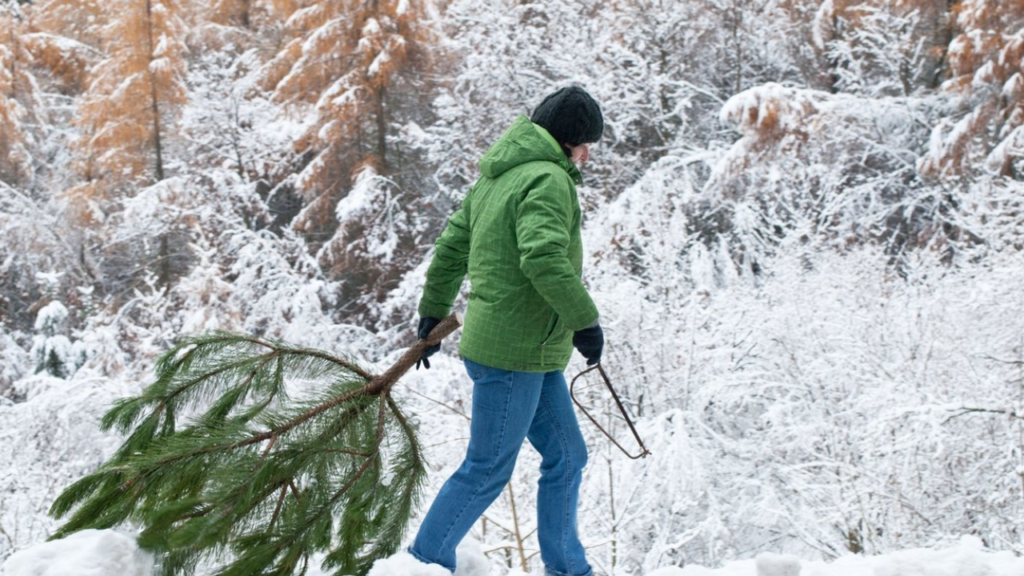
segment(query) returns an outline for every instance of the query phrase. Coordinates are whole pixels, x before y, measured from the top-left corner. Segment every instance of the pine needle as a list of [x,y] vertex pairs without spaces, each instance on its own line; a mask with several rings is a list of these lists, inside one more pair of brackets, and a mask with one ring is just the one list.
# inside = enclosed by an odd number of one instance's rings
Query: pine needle
[[[218,333],[184,339],[157,360],[155,380],[139,396],[120,400],[102,418],[101,427],[128,435],[123,444],[99,469],[68,487],[52,504],[50,515],[68,520],[51,538],[61,538],[79,530],[109,528],[128,523],[140,526],[139,545],[159,554],[159,574],[166,576],[190,575],[204,562],[218,562],[220,576],[289,575],[305,572],[313,555],[325,555],[324,567],[346,574],[366,574],[374,560],[396,552],[420,492],[426,469],[414,428],[389,393],[395,381],[416,361],[425,346],[437,343],[462,322],[454,315],[425,340],[418,341],[386,374],[376,377],[354,363],[319,351],[241,335]],[[287,381],[323,382],[323,394],[312,400],[293,402],[287,396]]]

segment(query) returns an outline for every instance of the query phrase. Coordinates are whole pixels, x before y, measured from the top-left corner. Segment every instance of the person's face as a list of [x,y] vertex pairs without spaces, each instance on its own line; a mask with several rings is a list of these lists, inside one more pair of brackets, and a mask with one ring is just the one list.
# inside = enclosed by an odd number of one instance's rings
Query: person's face
[[571,152],[570,158],[573,163],[579,165],[588,161],[590,155],[589,148],[590,144],[588,143],[578,145],[574,146],[570,144],[566,144],[566,146]]

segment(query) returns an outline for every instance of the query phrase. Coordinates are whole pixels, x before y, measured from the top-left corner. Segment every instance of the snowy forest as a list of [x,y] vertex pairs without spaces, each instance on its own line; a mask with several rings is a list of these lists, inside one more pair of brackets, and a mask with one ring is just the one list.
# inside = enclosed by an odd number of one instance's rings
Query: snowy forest
[[[653,455],[630,461],[581,417],[591,454],[581,493],[580,533],[595,571],[616,576],[639,576],[663,566],[716,565],[770,551],[823,560],[956,543],[970,535],[992,550],[1024,555],[1024,10],[1024,0],[99,0],[0,0],[0,559],[45,539],[59,524],[46,513],[60,490],[103,463],[121,439],[98,429],[99,416],[118,398],[137,393],[151,380],[154,360],[180,337],[217,329],[269,337],[345,355],[379,371],[415,340],[416,307],[435,238],[477,176],[477,160],[510,123],[560,86],[581,85],[601,103],[607,128],[583,170],[584,278],[601,312],[607,342],[603,362]],[[424,507],[461,459],[466,447],[472,386],[457,355],[457,336],[446,340],[431,369],[409,372],[394,391],[421,431],[430,468]],[[509,486],[470,534],[498,574],[542,569],[533,527],[538,456],[527,446]],[[632,439],[609,398],[594,393],[591,408],[623,441]],[[569,378],[585,367],[578,354],[565,372]]]

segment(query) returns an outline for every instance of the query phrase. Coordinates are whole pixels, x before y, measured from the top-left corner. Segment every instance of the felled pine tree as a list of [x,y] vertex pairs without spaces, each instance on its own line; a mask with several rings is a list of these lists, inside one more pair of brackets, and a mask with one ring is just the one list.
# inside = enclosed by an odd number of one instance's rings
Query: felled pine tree
[[[219,563],[218,576],[280,576],[305,573],[313,555],[326,554],[322,566],[339,574],[366,574],[375,559],[395,553],[418,497],[425,468],[414,428],[390,394],[395,381],[417,361],[425,347],[437,343],[461,324],[457,315],[451,315],[426,338],[415,343],[387,372],[374,376],[350,361],[313,349],[291,347],[281,342],[225,333],[188,338],[163,355],[156,364],[156,380],[137,397],[121,400],[103,416],[102,426],[128,435],[120,449],[100,469],[69,486],[53,504],[49,513],[60,518],[75,510],[52,538],[60,538],[80,530],[109,528],[128,523],[140,526],[139,545],[158,554],[160,575],[192,574],[200,561]],[[312,400],[291,401],[286,383],[298,381],[323,388]]]

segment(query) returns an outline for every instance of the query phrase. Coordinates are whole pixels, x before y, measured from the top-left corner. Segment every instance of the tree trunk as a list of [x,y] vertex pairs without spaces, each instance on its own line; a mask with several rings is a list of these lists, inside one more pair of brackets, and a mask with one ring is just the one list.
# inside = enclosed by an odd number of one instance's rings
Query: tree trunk
[[409,348],[399,360],[385,372],[372,380],[366,387],[366,392],[370,394],[375,395],[388,392],[395,382],[415,364],[421,357],[424,349],[438,343],[463,324],[461,314],[453,313],[447,317],[431,331],[427,339],[419,340]]
[[948,71],[948,57],[949,47],[956,35],[955,28],[955,22],[956,16],[953,11],[958,0],[946,0],[944,13],[939,20],[939,29],[936,34],[941,53],[935,67],[928,87],[932,89],[938,89],[941,85]]
[[387,122],[384,103],[386,89],[382,86],[377,92],[375,106],[376,110],[377,136],[377,155],[379,159],[381,172],[384,172],[387,164],[386,149],[386,144]]
[[[150,69],[149,74],[151,105],[153,123],[152,127],[153,133],[153,140],[155,156],[155,169],[156,181],[163,181],[164,175],[162,156],[161,123],[161,119],[155,75]],[[148,43],[148,59],[151,64],[154,51],[153,32],[152,7],[151,0],[146,0],[146,7]]]

